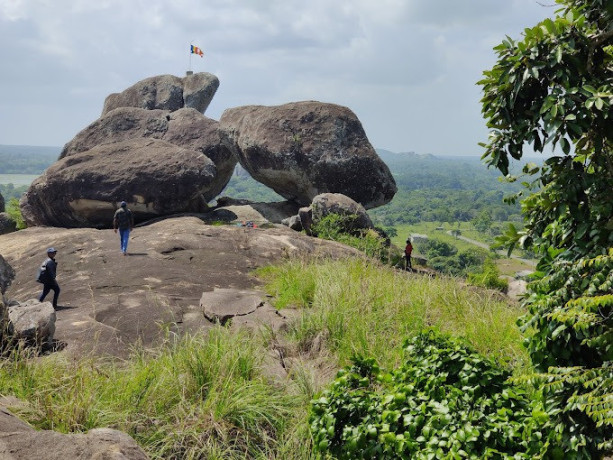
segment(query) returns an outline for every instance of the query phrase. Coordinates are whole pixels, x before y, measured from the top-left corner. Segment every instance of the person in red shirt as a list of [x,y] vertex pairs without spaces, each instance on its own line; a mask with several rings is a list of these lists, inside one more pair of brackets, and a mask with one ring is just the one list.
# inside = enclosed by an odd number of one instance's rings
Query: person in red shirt
[[406,241],[406,246],[404,252],[404,256],[406,260],[405,270],[412,270],[411,256],[413,248],[410,238],[409,237]]

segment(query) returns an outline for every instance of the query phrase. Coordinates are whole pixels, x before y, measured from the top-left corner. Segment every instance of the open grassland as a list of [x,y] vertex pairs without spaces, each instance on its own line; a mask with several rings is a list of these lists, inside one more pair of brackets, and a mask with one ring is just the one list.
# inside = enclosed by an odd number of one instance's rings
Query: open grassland
[[[407,237],[417,234],[426,235],[430,238],[435,238],[454,246],[460,251],[466,251],[477,247],[469,242],[467,242],[449,234],[448,231],[460,229],[461,235],[489,246],[493,243],[493,238],[477,231],[471,223],[462,223],[458,226],[445,223],[440,224],[435,222],[421,222],[417,224],[404,224],[395,226],[397,233],[396,237],[391,238],[392,243],[398,247],[403,248]],[[498,251],[498,256],[496,263],[501,275],[506,275],[512,277],[518,272],[527,270],[533,271],[535,267],[534,263],[530,264],[516,258],[512,258],[506,257],[506,251]],[[419,250],[415,247],[414,255],[419,255]],[[512,254],[521,256],[517,250]]]
[[[132,358],[120,362],[92,358],[73,360],[60,353],[38,359],[19,352],[0,362],[0,394],[15,396],[26,403],[12,409],[38,428],[78,433],[97,427],[113,427],[126,431],[155,459],[198,459],[267,458],[300,459],[313,458],[308,422],[309,402],[331,379],[318,372],[318,366],[302,365],[309,359],[334,369],[348,363],[353,355],[373,356],[385,368],[396,367],[402,360],[401,342],[424,328],[433,328],[459,337],[477,350],[519,373],[526,369],[528,360],[515,321],[522,312],[495,293],[463,287],[451,278],[431,278],[399,271],[360,259],[343,261],[314,261],[294,260],[259,270],[257,274],[263,279],[278,308],[298,308],[302,314],[285,333],[275,333],[265,328],[259,331],[236,331],[219,326],[206,335],[179,338],[169,333],[165,345],[155,350],[135,349]],[[273,345],[280,343],[297,351],[297,358],[287,378],[275,379],[267,372],[266,359]],[[314,355],[313,344],[316,340],[320,345]]]

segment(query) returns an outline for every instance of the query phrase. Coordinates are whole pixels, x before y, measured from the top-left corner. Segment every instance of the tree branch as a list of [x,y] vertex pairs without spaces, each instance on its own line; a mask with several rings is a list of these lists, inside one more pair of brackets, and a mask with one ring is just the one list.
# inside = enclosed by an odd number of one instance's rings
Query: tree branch
[[599,47],[613,37],[613,29],[599,35],[595,36],[592,42],[589,47],[588,59],[587,64],[587,69],[588,73],[591,73],[593,68],[593,58],[597,47]]

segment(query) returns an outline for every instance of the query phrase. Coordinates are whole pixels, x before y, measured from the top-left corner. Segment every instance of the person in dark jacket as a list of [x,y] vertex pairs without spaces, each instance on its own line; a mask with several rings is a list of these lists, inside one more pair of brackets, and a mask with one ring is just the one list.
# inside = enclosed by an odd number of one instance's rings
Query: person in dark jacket
[[115,212],[113,220],[113,226],[115,234],[119,229],[120,239],[120,245],[121,251],[125,256],[127,253],[127,249],[130,233],[134,226],[134,219],[131,210],[127,208],[127,202],[122,201],[119,209]]
[[57,252],[53,247],[47,249],[47,259],[44,261],[39,270],[38,281],[43,284],[43,290],[39,298],[39,302],[43,302],[48,293],[52,290],[54,291],[53,302],[53,308],[57,310],[58,304],[58,300],[60,289],[56,279],[57,271],[57,263],[55,259]]

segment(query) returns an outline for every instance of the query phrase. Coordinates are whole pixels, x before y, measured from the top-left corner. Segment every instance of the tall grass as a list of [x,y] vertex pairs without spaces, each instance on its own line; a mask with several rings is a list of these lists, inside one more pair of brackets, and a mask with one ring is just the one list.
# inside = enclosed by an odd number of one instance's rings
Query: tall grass
[[[269,293],[277,296],[279,287],[283,287],[281,307],[293,304],[307,308],[292,330],[294,340],[304,343],[321,333],[327,336],[331,347],[338,355],[341,364],[346,364],[353,355],[375,356],[382,366],[396,366],[401,358],[401,344],[403,339],[428,326],[464,339],[479,351],[513,367],[522,367],[529,361],[521,345],[521,337],[515,323],[521,311],[495,293],[479,289],[470,289],[460,285],[456,279],[446,277],[430,278],[385,267],[375,262],[351,259],[346,261],[312,262],[295,260],[280,266],[260,270],[260,276],[268,280]],[[288,293],[294,293],[295,297],[291,298]]]
[[[461,287],[454,279],[414,276],[361,258],[341,261],[317,261],[295,260],[257,271],[280,308],[301,307],[301,315],[284,334],[269,330],[236,332],[224,327],[213,328],[206,336],[168,337],[164,345],[152,350],[137,348],[129,359],[120,361],[97,358],[71,359],[63,353],[36,359],[19,352],[0,362],[0,394],[15,396],[28,403],[13,410],[37,428],[79,433],[97,427],[111,427],[128,432],[153,459],[308,459],[313,457],[308,421],[309,402],[327,382],[319,373],[318,364],[334,367],[346,364],[353,355],[368,355],[376,358],[381,365],[389,368],[397,366],[402,358],[401,344],[403,339],[426,327],[432,327],[463,338],[479,351],[508,365],[521,368],[527,361],[515,323],[520,310],[486,291]],[[274,380],[265,373],[266,363],[273,341],[304,353],[295,357],[288,379]],[[312,346],[319,339],[320,347]]]
[[168,343],[157,351],[138,350],[129,361],[121,363],[86,359],[71,361],[61,354],[39,360],[16,355],[0,364],[0,393],[15,395],[31,404],[17,411],[36,427],[64,432],[79,432],[102,426],[113,427],[131,434],[152,458],[168,459],[233,458],[271,458],[279,448],[279,440],[299,406],[306,406],[308,399],[297,397],[285,389],[281,391],[262,377],[259,368],[263,354],[256,339],[246,333],[235,333],[223,328],[211,330],[207,337],[189,337]]

